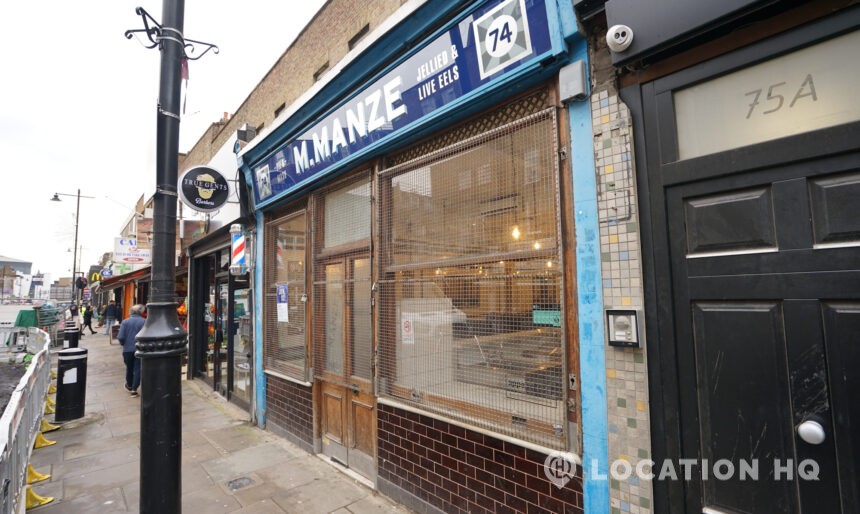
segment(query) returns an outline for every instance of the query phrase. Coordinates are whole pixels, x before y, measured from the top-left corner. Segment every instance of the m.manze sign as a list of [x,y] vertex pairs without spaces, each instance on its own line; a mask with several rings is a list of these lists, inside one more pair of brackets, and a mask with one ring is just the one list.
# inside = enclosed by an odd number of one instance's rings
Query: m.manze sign
[[300,135],[285,142],[263,161],[253,165],[254,193],[257,204],[269,202],[299,187],[310,179],[320,176],[339,162],[425,118],[443,107],[476,91],[481,87],[510,71],[534,60],[552,48],[545,1],[527,2],[523,0],[488,0],[480,5],[458,24],[425,45],[410,57],[380,78],[352,95],[350,99]]
[[218,210],[226,203],[229,196],[229,186],[227,181],[221,173],[211,167],[199,166],[187,170],[179,180],[179,194],[182,201],[191,208],[200,212],[212,212]]

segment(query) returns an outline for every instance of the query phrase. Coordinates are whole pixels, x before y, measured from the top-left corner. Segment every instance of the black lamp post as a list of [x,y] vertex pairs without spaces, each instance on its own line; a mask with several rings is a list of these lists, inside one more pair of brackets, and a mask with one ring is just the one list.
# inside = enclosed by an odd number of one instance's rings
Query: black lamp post
[[[158,47],[161,53],[160,81],[157,114],[156,187],[154,198],[153,234],[150,297],[147,305],[148,317],[136,340],[137,355],[141,360],[141,372],[140,501],[140,514],[172,514],[181,512],[181,356],[186,352],[187,334],[178,320],[174,274],[179,127],[180,88],[183,59],[197,59],[216,46],[187,39],[183,36],[184,16],[184,0],[163,0],[162,24],[157,23],[144,9],[138,7],[135,12],[142,17],[144,29],[125,31],[128,39],[142,32],[151,44],[147,48]],[[185,48],[194,48],[193,43],[208,45],[207,49],[197,57],[188,56]]]
[[78,310],[80,309],[79,300],[76,288],[78,238],[79,223],[80,201],[81,198],[87,198],[92,199],[92,196],[82,196],[79,188],[76,194],[55,193],[51,200],[52,201],[61,202],[60,196],[68,196],[77,198],[75,219],[75,231],[73,252],[72,283],[71,289],[73,302]]

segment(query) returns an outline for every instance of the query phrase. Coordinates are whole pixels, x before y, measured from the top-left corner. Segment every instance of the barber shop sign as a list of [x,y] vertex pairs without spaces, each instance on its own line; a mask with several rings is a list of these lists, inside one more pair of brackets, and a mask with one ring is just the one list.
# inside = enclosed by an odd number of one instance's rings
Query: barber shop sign
[[202,166],[198,166],[188,170],[180,177],[178,190],[181,200],[190,208],[200,212],[212,212],[221,208],[227,201],[229,194],[229,184],[222,174],[213,168]]

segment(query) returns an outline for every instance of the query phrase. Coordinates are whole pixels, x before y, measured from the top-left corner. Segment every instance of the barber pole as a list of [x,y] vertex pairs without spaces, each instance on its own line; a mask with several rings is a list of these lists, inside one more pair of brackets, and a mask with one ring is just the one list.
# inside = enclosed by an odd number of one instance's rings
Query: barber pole
[[231,258],[230,273],[234,275],[239,275],[244,274],[246,270],[245,261],[245,235],[241,224],[232,224],[230,230],[232,236],[231,241]]

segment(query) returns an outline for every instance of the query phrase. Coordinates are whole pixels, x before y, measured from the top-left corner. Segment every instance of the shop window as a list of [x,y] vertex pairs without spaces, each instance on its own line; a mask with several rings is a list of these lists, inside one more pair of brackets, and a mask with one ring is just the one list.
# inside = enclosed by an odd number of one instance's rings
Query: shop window
[[325,195],[324,206],[324,248],[329,250],[335,247],[357,241],[369,239],[370,235],[371,219],[370,184],[366,180],[361,183],[349,186],[332,192]]
[[370,173],[362,173],[359,179],[346,185],[323,191],[316,196],[315,269],[314,291],[315,309],[314,344],[314,369],[317,377],[339,384],[360,382],[367,391],[372,378],[371,364],[373,339],[372,328],[370,247],[372,215]]
[[553,447],[564,447],[566,411],[564,320],[562,314],[562,274],[559,230],[557,136],[553,111],[545,111],[380,173],[380,256],[379,367],[380,393],[481,427]]
[[282,374],[301,380],[307,380],[307,353],[305,315],[307,302],[306,281],[306,214],[302,212],[283,219],[270,222],[267,227],[265,255],[264,341],[263,352],[264,369]]

